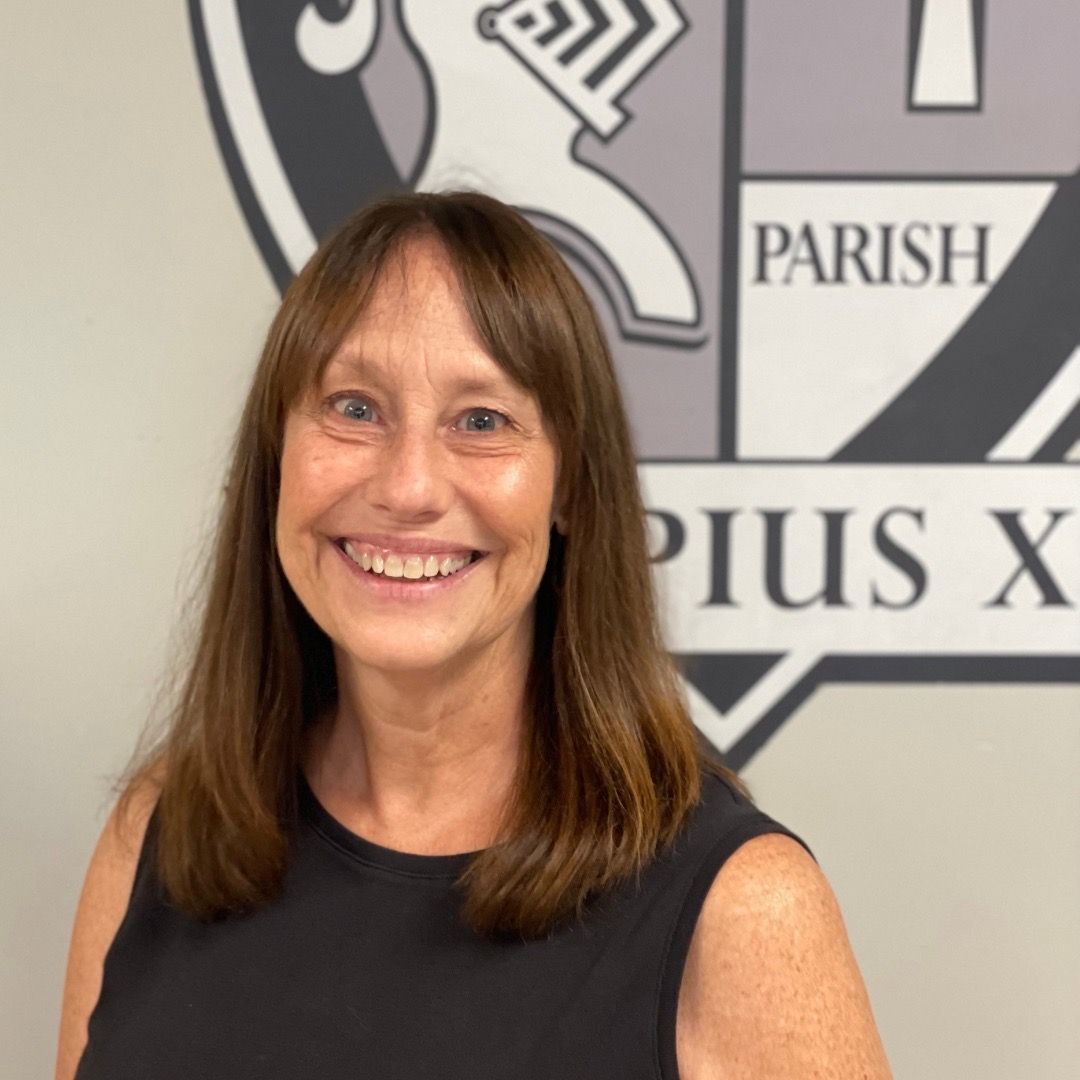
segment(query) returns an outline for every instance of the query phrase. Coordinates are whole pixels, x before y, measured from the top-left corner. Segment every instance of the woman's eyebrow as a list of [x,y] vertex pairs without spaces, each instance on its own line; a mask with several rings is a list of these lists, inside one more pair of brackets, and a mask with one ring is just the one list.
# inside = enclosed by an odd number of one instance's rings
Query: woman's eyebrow
[[457,392],[474,393],[498,393],[521,396],[522,391],[507,380],[499,380],[481,377],[462,377],[451,380],[451,385]]
[[[498,393],[521,397],[525,392],[509,379],[477,375],[464,375],[448,380],[450,389],[459,393]],[[329,368],[338,367],[352,375],[381,389],[387,389],[386,377],[376,364],[372,363],[362,355],[354,353],[336,356],[330,361]]]

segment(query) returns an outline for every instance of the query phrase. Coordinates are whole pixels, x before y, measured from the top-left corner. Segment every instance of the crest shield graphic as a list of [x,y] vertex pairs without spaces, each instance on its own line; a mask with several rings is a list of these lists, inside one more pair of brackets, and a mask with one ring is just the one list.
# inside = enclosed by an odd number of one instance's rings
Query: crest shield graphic
[[1080,521],[1076,467],[1080,454],[1080,158],[1072,135],[1080,126],[1080,67],[1062,57],[1061,40],[1080,41],[1080,7],[1039,10],[921,0],[883,10],[852,0],[815,10],[772,0],[629,0],[189,0],[194,37],[211,115],[239,201],[273,278],[283,288],[324,234],[362,203],[391,190],[477,187],[516,205],[561,249],[591,295],[610,336],[638,447],[668,639],[681,663],[696,724],[739,768],[822,681],[1080,681]]

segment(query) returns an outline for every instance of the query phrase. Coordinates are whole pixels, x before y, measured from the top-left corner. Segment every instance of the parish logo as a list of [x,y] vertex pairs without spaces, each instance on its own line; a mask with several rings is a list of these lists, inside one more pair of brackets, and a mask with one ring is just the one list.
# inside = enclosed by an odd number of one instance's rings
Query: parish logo
[[885,7],[848,0],[821,7],[731,0],[189,0],[194,41],[210,113],[237,197],[269,271],[282,289],[326,233],[364,201],[392,190],[478,187],[516,205],[560,248],[591,294],[611,339],[637,443],[668,639],[679,659],[696,724],[736,768],[746,763],[820,683],[840,681],[1080,681],[1080,485],[1080,151],[1076,150],[1080,71],[1059,46],[1080,34],[1080,8],[1026,10],[988,0],[917,0]]

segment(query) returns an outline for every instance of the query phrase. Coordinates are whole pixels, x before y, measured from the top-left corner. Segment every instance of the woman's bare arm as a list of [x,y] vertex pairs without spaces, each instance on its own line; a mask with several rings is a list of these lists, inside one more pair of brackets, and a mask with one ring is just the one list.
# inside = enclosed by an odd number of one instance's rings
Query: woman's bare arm
[[99,996],[104,958],[124,916],[130,897],[137,863],[147,824],[159,791],[155,783],[146,780],[133,792],[126,814],[120,815],[116,806],[107,820],[90,861],[77,907],[69,950],[63,998],[55,1076],[55,1080],[73,1080],[87,1037],[87,1023]]
[[891,1080],[890,1069],[835,895],[817,863],[798,842],[782,834],[764,834],[746,842],[732,854],[716,876],[695,927],[680,992],[677,1027],[677,1055],[681,1080]]

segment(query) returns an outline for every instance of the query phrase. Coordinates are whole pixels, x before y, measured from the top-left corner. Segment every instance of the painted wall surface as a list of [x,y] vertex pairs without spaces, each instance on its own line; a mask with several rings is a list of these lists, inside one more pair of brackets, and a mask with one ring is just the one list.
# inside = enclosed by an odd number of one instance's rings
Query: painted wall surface
[[585,6],[567,3],[562,31],[547,4],[427,1],[310,6],[303,0],[224,0],[54,8],[16,0],[0,50],[3,179],[0,282],[0,602],[0,816],[7,870],[0,885],[0,1077],[47,1076],[52,1068],[67,940],[82,876],[121,768],[157,692],[218,498],[228,442],[278,292],[324,230],[366,197],[392,186],[479,185],[528,209],[584,278],[611,337],[637,441],[670,643],[683,662],[696,722],[745,775],[762,809],[807,839],[836,890],[897,1078],[1071,1079],[1080,1060],[1080,446],[1080,150],[1080,10],[1070,0],[808,4],[606,0],[635,41],[620,54],[600,35],[583,47]]

